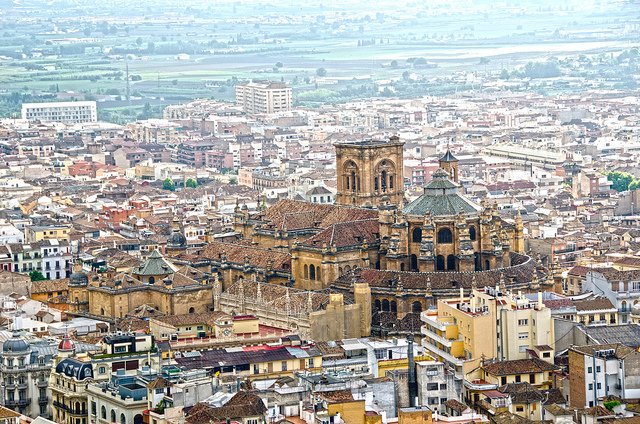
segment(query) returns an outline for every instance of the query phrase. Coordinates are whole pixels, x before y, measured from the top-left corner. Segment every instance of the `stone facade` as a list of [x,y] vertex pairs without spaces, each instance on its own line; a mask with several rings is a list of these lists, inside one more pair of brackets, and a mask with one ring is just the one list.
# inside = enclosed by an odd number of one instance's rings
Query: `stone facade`
[[403,142],[395,135],[387,141],[380,141],[344,142],[336,144],[337,188],[336,204],[364,207],[378,207],[382,197],[387,195],[393,204],[401,204],[404,200],[403,159]]

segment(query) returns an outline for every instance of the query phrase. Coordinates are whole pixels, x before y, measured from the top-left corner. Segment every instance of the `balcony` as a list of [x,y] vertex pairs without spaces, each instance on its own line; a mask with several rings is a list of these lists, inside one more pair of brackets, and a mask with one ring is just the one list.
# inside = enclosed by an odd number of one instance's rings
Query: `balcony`
[[44,396],[45,397],[38,397],[38,403],[41,404],[48,404],[49,402],[49,401],[48,397]]
[[443,345],[449,348],[451,348],[452,344],[452,342],[457,340],[450,340],[435,333],[429,330],[426,326],[422,326],[421,329],[421,333],[426,336],[425,337],[433,340],[438,342]]
[[24,407],[28,406],[31,402],[31,398],[23,398],[19,399],[7,400],[5,402],[5,406],[11,408],[20,407]]
[[48,381],[46,380],[38,380],[36,383],[37,387],[40,388],[44,388],[48,386]]
[[455,357],[449,353],[429,343],[423,341],[422,346],[427,350],[437,357],[443,358],[447,362],[454,365],[456,367],[463,367],[464,360],[460,358]]

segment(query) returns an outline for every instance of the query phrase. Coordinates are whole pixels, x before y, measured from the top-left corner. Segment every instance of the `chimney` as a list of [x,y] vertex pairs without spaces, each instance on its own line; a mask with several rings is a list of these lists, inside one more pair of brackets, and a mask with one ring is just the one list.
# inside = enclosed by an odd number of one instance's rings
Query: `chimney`
[[464,299],[464,290],[461,286],[460,288],[460,303],[462,306]]
[[538,301],[537,308],[538,310],[542,310],[544,306],[543,303],[543,295],[541,291],[539,291],[538,294]]
[[407,348],[408,358],[408,382],[409,404],[410,407],[416,407],[417,390],[416,371],[413,346],[414,344],[413,336],[409,335],[407,340],[408,342]]

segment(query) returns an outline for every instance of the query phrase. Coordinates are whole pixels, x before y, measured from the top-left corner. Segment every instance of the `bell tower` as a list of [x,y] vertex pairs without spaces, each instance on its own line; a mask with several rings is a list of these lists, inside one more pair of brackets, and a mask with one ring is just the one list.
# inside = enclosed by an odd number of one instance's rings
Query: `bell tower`
[[387,141],[371,140],[336,143],[337,189],[336,204],[341,205],[378,208],[384,195],[390,204],[402,206],[404,199],[403,156],[403,142],[396,136],[392,136]]
[[439,160],[439,167],[445,170],[448,174],[450,179],[456,183],[459,183],[458,164],[458,159],[454,157],[450,150],[448,148],[447,151]]

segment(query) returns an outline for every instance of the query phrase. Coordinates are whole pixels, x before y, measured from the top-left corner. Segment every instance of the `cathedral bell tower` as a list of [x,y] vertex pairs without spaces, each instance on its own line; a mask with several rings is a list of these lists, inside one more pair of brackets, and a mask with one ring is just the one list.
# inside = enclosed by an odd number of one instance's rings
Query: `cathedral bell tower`
[[387,141],[371,140],[336,143],[337,189],[336,204],[340,205],[378,208],[384,195],[392,205],[402,206],[404,201],[403,156],[403,143],[397,136],[393,136]]
[[458,159],[454,157],[450,150],[448,148],[447,151],[439,160],[439,167],[447,172],[450,180],[454,181],[455,183],[459,183],[458,163]]

